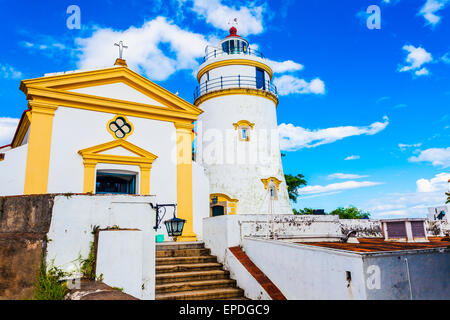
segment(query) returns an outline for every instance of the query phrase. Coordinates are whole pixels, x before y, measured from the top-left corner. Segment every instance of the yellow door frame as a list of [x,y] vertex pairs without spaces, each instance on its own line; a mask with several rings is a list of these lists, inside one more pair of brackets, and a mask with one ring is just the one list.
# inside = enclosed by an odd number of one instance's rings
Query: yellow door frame
[[[98,163],[104,163],[124,165],[140,166],[140,195],[150,195],[150,172],[153,162],[159,157],[124,140],[115,140],[110,142],[92,147],[81,150],[78,153],[83,157],[84,171],[84,182],[83,193],[94,193],[95,189],[96,167]],[[121,147],[137,155],[136,157],[130,156],[123,156],[104,154],[100,153],[112,149]]]

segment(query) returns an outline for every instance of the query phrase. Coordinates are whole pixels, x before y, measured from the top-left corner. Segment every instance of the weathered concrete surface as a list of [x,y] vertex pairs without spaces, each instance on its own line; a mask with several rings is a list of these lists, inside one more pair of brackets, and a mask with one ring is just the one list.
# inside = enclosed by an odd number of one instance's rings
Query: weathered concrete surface
[[43,239],[29,238],[23,238],[22,235],[15,234],[10,236],[0,235],[0,300],[15,300],[28,299],[32,298],[34,291],[34,285],[37,279],[42,259]]
[[352,231],[356,231],[356,237],[360,238],[361,237],[382,237],[382,229],[381,222],[378,220],[353,219],[352,219],[340,219],[339,222],[341,226],[342,234],[347,235]]
[[101,282],[91,281],[93,280],[82,279],[80,284],[80,288],[72,290],[66,295],[65,300],[140,300],[135,298],[109,286]]
[[[361,238],[365,238],[374,237],[376,238],[383,237],[381,222],[380,220],[370,219],[340,219],[339,222],[341,226],[342,232],[345,235],[352,231],[357,231],[356,237]],[[438,221],[434,221],[430,220],[425,224],[428,236],[443,236],[450,231],[450,226],[446,220]]]
[[46,235],[50,227],[54,195],[40,195],[36,196],[0,197],[0,300],[32,299],[34,291],[34,285],[40,269],[44,248],[46,244]]

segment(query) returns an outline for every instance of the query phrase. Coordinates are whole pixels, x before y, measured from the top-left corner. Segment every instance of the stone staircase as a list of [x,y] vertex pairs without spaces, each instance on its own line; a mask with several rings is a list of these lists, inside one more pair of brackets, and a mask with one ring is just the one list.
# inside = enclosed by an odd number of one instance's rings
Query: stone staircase
[[156,300],[238,300],[245,299],[243,289],[237,288],[235,280],[230,279],[228,271],[223,270],[222,264],[218,263],[215,256],[210,255],[210,250],[205,248],[204,243],[200,242],[193,243],[169,243],[157,244],[156,249]]

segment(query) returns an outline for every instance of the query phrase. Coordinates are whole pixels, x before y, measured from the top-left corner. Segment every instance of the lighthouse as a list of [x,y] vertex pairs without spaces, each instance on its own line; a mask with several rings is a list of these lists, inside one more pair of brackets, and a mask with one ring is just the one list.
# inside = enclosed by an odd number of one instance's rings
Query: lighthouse
[[199,84],[194,93],[194,104],[204,111],[200,116],[197,123],[197,134],[195,160],[203,165],[210,182],[210,216],[241,214],[293,214],[289,198],[282,165],[277,126],[277,118],[278,96],[276,87],[272,83],[273,72],[269,62],[262,53],[250,47],[249,41],[238,35],[236,27],[232,27],[228,36],[216,47],[206,46],[204,61],[199,68],[197,75]]

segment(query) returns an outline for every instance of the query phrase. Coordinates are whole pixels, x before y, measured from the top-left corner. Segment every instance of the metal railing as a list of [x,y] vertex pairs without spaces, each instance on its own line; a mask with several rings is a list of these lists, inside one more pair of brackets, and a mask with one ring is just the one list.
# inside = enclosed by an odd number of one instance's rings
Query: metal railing
[[222,76],[222,77],[206,81],[197,87],[194,93],[194,101],[198,99],[201,96],[208,93],[225,89],[242,88],[255,89],[270,92],[276,96],[278,96],[277,87],[269,81],[261,81],[254,77],[237,75],[239,76]]
[[205,57],[204,58],[204,62],[205,62],[209,59],[223,56],[234,55],[232,54],[248,55],[258,57],[264,59],[265,59],[264,54],[256,50],[249,48],[245,49],[245,50],[241,48],[236,48],[228,52],[224,51],[220,48],[211,48],[211,51],[206,53]]

